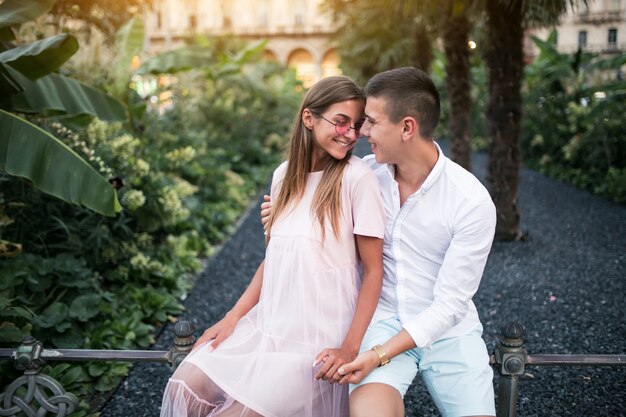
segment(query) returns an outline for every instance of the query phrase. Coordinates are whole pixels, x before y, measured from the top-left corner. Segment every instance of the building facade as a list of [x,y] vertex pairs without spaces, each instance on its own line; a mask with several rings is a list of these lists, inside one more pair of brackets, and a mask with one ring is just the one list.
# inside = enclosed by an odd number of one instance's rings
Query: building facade
[[[589,0],[588,5],[580,4],[576,7],[568,9],[568,13],[562,17],[558,26],[554,28],[557,32],[557,46],[559,51],[566,53],[576,52],[580,47],[584,51],[603,54],[612,54],[626,52],[626,0]],[[551,29],[543,29],[529,32],[542,39],[546,39]],[[531,56],[537,55],[538,51],[530,41],[526,46]]]
[[183,45],[185,41],[196,33],[212,35],[234,35],[251,40],[268,39],[264,56],[295,68],[299,78],[308,86],[324,76],[340,74],[339,59],[331,40],[335,28],[331,13],[323,11],[322,0],[155,0],[153,9],[145,15],[146,33],[146,50],[151,53],[159,52]]

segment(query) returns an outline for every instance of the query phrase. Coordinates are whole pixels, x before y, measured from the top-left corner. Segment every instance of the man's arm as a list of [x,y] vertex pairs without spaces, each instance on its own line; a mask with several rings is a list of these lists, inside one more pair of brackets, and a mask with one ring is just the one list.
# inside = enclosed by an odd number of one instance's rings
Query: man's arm
[[[468,208],[468,212],[460,213],[461,218],[438,274],[434,290],[434,301],[430,306],[403,325],[403,329],[380,347],[389,359],[417,346],[422,347],[427,346],[456,324],[466,315],[468,304],[478,288],[491,246],[495,229],[495,208],[490,200],[480,206]],[[381,359],[376,352],[369,350],[361,353],[354,361],[339,368],[338,373],[344,376],[339,383],[358,383],[381,364]]]
[[[370,349],[359,354],[355,360],[339,368],[338,373],[343,376],[339,382],[341,384],[351,383],[354,384],[358,383],[376,368],[382,365],[382,359],[376,351]],[[415,343],[409,334],[406,330],[402,330],[381,346],[379,352],[390,359],[406,351],[416,347]]]
[[495,207],[489,196],[479,204],[468,204],[458,214],[451,241],[437,275],[436,282],[433,289],[433,301],[430,306],[404,323],[403,328],[411,335],[417,347],[427,347],[442,335],[463,320],[467,313],[471,300],[478,289],[491,247],[495,231],[496,217]]

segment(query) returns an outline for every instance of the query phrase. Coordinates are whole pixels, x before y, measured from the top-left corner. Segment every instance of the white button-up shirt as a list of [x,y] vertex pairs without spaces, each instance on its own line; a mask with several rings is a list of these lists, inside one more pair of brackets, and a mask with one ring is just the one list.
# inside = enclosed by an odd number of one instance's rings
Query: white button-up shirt
[[478,288],[494,236],[496,221],[495,207],[487,190],[472,174],[442,154],[441,148],[437,145],[439,156],[434,167],[420,188],[400,206],[400,195],[393,165],[377,164],[372,154],[363,158],[374,171],[380,182],[386,215],[386,224],[383,255],[384,278],[381,296],[371,323],[397,316],[418,347],[428,347],[437,340],[463,335],[476,328],[481,323],[472,298]]

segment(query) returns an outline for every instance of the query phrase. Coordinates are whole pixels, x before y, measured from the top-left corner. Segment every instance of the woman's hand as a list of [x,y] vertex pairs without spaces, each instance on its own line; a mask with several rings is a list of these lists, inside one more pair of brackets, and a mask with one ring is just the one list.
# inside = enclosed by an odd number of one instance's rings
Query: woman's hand
[[213,340],[211,348],[214,349],[228,337],[231,335],[239,319],[236,315],[230,312],[225,315],[225,317],[211,327],[207,329],[201,337],[197,340],[192,349],[192,351],[200,346]]
[[380,365],[380,358],[373,350],[366,350],[358,355],[353,361],[340,367],[337,372],[340,376],[339,384],[345,384],[347,383],[356,384],[360,382],[375,369]]
[[326,348],[317,355],[313,366],[321,366],[315,375],[315,379],[322,379],[331,383],[338,382],[343,376],[337,373],[338,369],[343,365],[353,360],[357,355],[357,351],[353,351],[346,348]]

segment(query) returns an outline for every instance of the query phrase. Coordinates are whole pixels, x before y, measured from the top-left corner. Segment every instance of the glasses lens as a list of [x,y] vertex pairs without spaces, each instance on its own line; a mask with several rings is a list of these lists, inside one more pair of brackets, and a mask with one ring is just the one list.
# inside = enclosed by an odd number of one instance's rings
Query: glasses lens
[[355,131],[357,137],[360,136],[360,131],[364,123],[364,120],[360,120],[356,122],[355,123],[354,127]]
[[348,132],[350,128],[350,124],[347,122],[336,122],[335,127],[337,134],[342,135],[343,135]]

